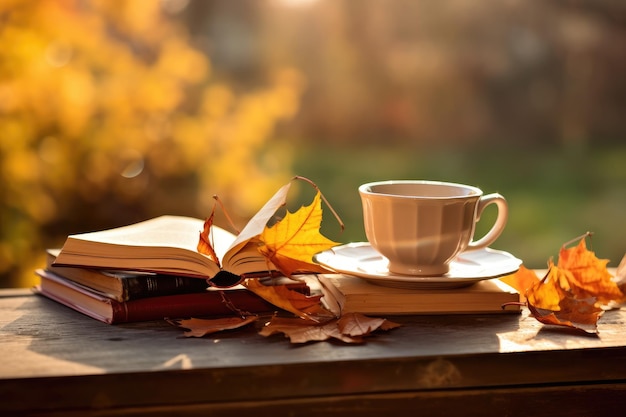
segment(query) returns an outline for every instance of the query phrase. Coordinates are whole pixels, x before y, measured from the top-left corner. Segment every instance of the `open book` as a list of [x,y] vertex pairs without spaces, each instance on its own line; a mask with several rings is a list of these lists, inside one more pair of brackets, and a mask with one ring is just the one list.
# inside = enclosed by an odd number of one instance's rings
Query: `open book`
[[262,233],[268,222],[283,203],[290,186],[289,183],[279,189],[275,194],[250,220],[239,234],[235,235],[213,224],[209,238],[216,254],[220,260],[221,266],[212,258],[197,251],[200,233],[204,230],[204,220],[180,216],[163,216],[123,227],[68,236],[53,266],[70,266],[116,270],[139,271],[204,278],[210,281],[211,285],[219,287],[230,287],[240,282],[243,276],[267,276],[277,269],[270,261],[259,252],[256,244],[253,240]]
[[160,274],[132,271],[126,271],[73,267],[52,266],[60,250],[50,248],[47,252],[46,270],[56,275],[84,286],[101,295],[121,302],[143,298],[176,294],[204,292],[208,288],[208,283],[204,280],[186,276]]
[[221,260],[222,268],[210,257],[197,251],[199,235],[205,225],[203,220],[180,216],[162,216],[153,219],[117,228],[68,236],[53,265],[116,270],[139,271],[204,278],[213,280],[222,270],[234,275],[238,278],[222,275],[223,285],[219,279],[212,283],[217,286],[228,286],[236,284],[239,276],[249,274],[268,274],[274,269],[270,262],[264,257],[242,232],[237,236],[213,224],[210,235],[216,254]]

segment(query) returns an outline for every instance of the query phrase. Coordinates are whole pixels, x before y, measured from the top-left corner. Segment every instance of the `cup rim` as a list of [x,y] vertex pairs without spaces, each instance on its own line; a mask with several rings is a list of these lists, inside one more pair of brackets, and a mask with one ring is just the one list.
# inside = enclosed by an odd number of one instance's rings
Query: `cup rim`
[[[471,185],[459,183],[433,180],[384,180],[365,183],[359,186],[358,190],[360,194],[372,196],[383,196],[399,198],[418,199],[450,199],[469,198],[480,197],[484,192],[479,188]],[[470,190],[470,194],[461,195],[439,196],[416,196],[392,194],[381,192],[375,192],[370,189],[373,187],[384,185],[393,185],[396,184],[406,184],[429,185],[440,185],[456,187]]]

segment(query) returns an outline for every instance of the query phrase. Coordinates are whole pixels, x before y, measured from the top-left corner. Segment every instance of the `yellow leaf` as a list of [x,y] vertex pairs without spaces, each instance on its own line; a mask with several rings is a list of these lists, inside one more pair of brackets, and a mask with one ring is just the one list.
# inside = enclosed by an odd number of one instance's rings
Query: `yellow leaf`
[[503,282],[512,287],[516,290],[521,294],[525,296],[528,290],[537,284],[540,280],[535,273],[535,272],[527,268],[523,265],[521,265],[518,271],[513,274],[504,277],[498,278]]
[[322,219],[321,195],[319,189],[312,203],[308,206],[303,206],[294,213],[287,212],[285,217],[271,227],[265,227],[259,239],[263,242],[258,250],[275,265],[285,276],[292,276],[294,272],[328,272],[326,269],[313,261],[313,255],[339,244],[323,236],[319,231]]

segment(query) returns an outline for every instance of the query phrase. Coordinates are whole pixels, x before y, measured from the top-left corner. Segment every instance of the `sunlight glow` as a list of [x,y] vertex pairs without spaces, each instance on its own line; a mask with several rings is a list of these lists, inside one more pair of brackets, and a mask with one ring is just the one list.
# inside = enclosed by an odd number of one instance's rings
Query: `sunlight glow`
[[277,0],[277,2],[285,6],[292,7],[306,7],[311,5],[317,2],[319,0]]

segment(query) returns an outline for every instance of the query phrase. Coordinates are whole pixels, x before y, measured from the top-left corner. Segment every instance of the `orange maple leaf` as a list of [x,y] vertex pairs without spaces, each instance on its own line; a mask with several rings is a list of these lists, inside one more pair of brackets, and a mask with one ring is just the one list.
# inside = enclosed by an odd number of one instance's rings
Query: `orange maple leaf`
[[516,273],[500,279],[524,295],[526,299],[525,303],[533,317],[540,322],[545,324],[569,327],[589,333],[597,333],[597,322],[604,311],[597,303],[595,298],[577,298],[571,291],[568,278],[572,274],[568,271],[559,268],[550,263],[551,267],[544,278],[540,280],[534,272],[522,266]]
[[535,285],[537,285],[540,281],[536,274],[531,270],[527,268],[522,264],[516,273],[499,278],[503,282],[512,287],[516,290],[521,294],[525,296],[527,291]]
[[548,273],[543,279],[539,280],[534,272],[529,270],[522,266],[518,272],[501,280],[512,286],[526,296],[526,303],[532,315],[539,321],[545,324],[559,325],[578,329],[590,333],[597,333],[597,322],[603,313],[603,306],[610,302],[623,300],[624,296],[607,269],[608,260],[599,260],[592,251],[587,250],[585,242],[586,234],[575,248],[568,249],[563,246],[560,251],[557,266],[550,260]]
[[262,244],[258,249],[274,266],[287,276],[291,276],[296,272],[315,272],[324,273],[329,271],[313,261],[314,254],[331,248],[339,244],[321,235],[320,230],[322,218],[321,194],[318,190],[313,201],[310,205],[302,207],[293,213],[287,211],[285,217],[270,227],[265,228],[260,237]]
[[608,259],[598,259],[594,252],[588,250],[586,246],[585,238],[582,238],[577,246],[568,249],[564,247],[561,248],[557,265],[559,269],[565,270],[567,275],[566,279],[574,295],[578,298],[594,297],[601,303],[607,303],[613,301],[621,300],[624,296],[616,283],[612,280],[612,276],[607,269]]

